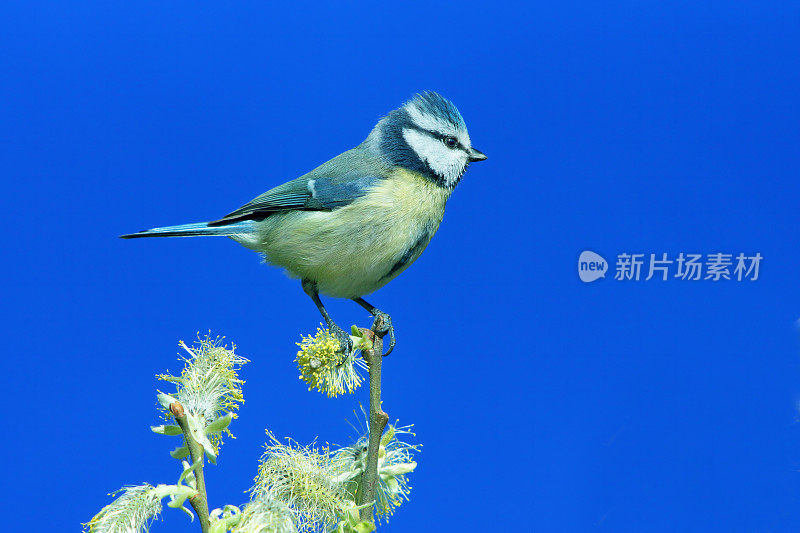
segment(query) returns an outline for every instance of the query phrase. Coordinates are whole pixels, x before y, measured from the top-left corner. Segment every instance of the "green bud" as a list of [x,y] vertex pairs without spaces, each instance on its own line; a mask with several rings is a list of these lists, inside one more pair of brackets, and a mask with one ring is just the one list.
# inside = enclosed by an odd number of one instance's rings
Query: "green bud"
[[373,342],[366,337],[362,337],[352,338],[351,336],[351,340],[354,346],[358,347],[362,352],[370,350],[373,348]]
[[171,404],[177,402],[178,400],[172,396],[160,392],[157,396],[158,401],[168,412]]
[[159,426],[151,426],[151,430],[155,433],[164,435],[169,436],[177,436],[182,434],[182,431],[179,426],[173,425],[161,425]]
[[387,428],[381,439],[381,446],[386,446],[390,442],[391,442],[395,435],[395,429],[394,425],[389,424]]
[[233,413],[226,413],[225,415],[215,420],[205,428],[205,434],[219,433],[227,428],[233,419]]
[[375,531],[376,527],[373,523],[366,521],[362,521],[353,526],[352,529],[357,533],[370,533]]
[[202,457],[195,462],[195,463],[191,465],[186,460],[182,461],[182,465],[184,466],[184,470],[179,478],[177,485],[181,486],[180,485],[185,479],[190,487],[196,488],[196,480],[194,472],[196,468],[202,464]]
[[179,447],[170,452],[171,456],[176,459],[182,459],[189,456],[189,451],[188,447],[184,445],[184,446]]
[[380,473],[382,478],[395,477],[395,476],[407,474],[411,472],[416,468],[417,464],[415,461],[409,463],[393,464],[395,465],[386,466],[382,468]]

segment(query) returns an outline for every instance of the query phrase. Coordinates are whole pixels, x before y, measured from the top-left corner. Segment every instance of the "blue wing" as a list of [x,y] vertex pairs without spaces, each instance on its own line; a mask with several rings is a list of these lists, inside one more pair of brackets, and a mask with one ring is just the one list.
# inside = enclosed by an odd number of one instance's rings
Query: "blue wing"
[[220,219],[208,223],[209,227],[226,225],[243,220],[261,220],[273,213],[294,210],[330,210],[345,206],[362,196],[388,173],[386,165],[378,158],[368,153],[365,148],[359,146],[336,157],[305,175],[274,188]]

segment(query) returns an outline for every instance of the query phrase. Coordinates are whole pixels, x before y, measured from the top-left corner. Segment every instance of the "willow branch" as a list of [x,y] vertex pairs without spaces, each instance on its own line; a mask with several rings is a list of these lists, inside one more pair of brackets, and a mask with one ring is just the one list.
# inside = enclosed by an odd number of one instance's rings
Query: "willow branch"
[[210,520],[207,495],[204,477],[203,465],[204,451],[203,446],[197,442],[193,436],[189,427],[183,406],[179,402],[170,403],[170,410],[183,433],[190,455],[193,464],[200,460],[199,466],[194,471],[196,482],[197,495],[188,500],[195,511],[199,519],[201,527],[202,533],[208,533],[210,526]]
[[[362,355],[367,363],[369,371],[369,433],[366,469],[362,476],[362,490],[358,502],[361,506],[376,501],[376,495],[379,481],[378,466],[378,457],[381,438],[388,421],[388,415],[382,410],[381,401],[381,372],[383,352],[383,342],[382,335],[375,333],[383,328],[383,321],[381,317],[376,317],[371,330],[362,330],[363,334],[372,342],[372,349],[362,351]],[[360,508],[360,519],[374,523],[373,505]]]

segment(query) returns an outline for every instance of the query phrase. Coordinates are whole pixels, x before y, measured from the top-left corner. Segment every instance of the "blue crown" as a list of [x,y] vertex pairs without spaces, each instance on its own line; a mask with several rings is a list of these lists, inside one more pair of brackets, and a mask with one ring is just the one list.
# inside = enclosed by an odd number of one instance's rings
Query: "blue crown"
[[423,113],[438,117],[448,121],[456,127],[462,129],[466,128],[465,123],[460,113],[454,104],[434,91],[427,91],[416,95],[403,105],[416,105]]

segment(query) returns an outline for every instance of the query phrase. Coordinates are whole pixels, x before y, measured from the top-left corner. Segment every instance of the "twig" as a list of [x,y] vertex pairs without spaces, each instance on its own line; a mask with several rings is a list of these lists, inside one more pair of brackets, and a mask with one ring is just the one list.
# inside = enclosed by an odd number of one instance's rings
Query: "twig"
[[[367,504],[376,500],[376,494],[379,480],[378,469],[378,457],[381,438],[388,421],[388,415],[382,410],[381,401],[381,371],[383,352],[383,344],[382,335],[375,333],[383,328],[383,320],[377,316],[371,330],[362,329],[363,334],[372,341],[372,349],[363,351],[362,355],[368,364],[369,374],[369,433],[366,469],[362,476],[362,491],[358,500],[359,505]],[[368,505],[359,509],[360,519],[368,521],[374,524],[373,506]]]
[[170,410],[183,433],[190,455],[193,464],[200,459],[200,464],[194,471],[196,482],[197,495],[189,499],[190,503],[198,516],[203,533],[208,533],[210,526],[210,520],[206,488],[204,478],[203,463],[204,449],[196,440],[192,435],[187,420],[183,406],[179,402],[170,403]]

